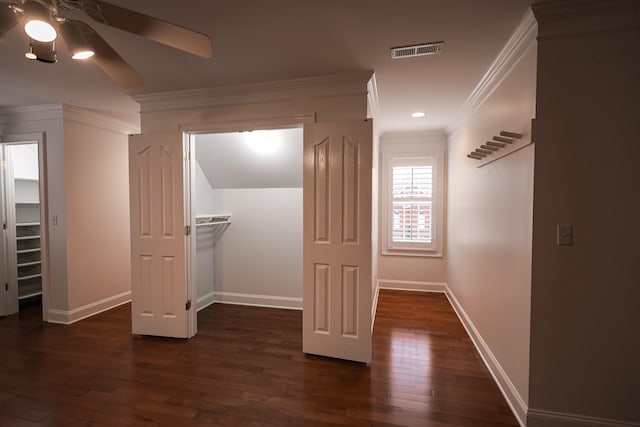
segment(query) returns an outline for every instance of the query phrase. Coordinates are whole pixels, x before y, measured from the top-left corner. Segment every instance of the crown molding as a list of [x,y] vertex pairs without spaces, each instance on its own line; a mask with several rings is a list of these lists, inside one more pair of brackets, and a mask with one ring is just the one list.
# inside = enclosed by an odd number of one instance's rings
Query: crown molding
[[537,0],[531,7],[536,18],[540,22],[548,20],[585,15],[600,14],[604,12],[611,12],[631,10],[640,10],[640,3],[636,0],[609,0],[605,1],[599,0]]
[[[533,12],[540,25],[538,40],[569,37],[582,37],[587,34],[593,34],[624,30],[637,30],[640,26],[638,19],[640,12],[640,2],[636,0],[541,0],[532,5]],[[631,37],[636,37],[634,33]]]
[[17,123],[34,122],[50,120],[67,120],[86,125],[125,134],[138,133],[140,130],[139,125],[134,125],[103,115],[77,107],[60,103],[48,104],[0,109],[0,123],[6,124],[11,123]]
[[84,109],[68,105],[62,105],[64,120],[68,120],[74,122],[87,125],[93,127],[128,135],[141,132],[139,125],[135,125]]
[[328,76],[312,77],[253,84],[218,87],[190,90],[134,95],[133,99],[141,105],[141,113],[242,104],[280,101],[293,99],[353,95],[361,94],[366,95],[367,91],[367,85],[373,74],[372,70],[354,73]]
[[453,127],[448,129],[448,134],[453,134],[482,104],[493,92],[527,51],[530,47],[535,46],[538,29],[536,20],[530,8],[523,17],[512,35],[485,74],[464,103],[458,114],[458,118]]
[[0,109],[0,123],[30,122],[48,120],[59,120],[63,118],[63,105],[58,103],[56,104],[47,104],[31,106],[13,107]]
[[367,83],[367,100],[369,117],[375,119],[379,117],[379,112],[380,110],[378,94],[377,83],[375,72],[371,77]]

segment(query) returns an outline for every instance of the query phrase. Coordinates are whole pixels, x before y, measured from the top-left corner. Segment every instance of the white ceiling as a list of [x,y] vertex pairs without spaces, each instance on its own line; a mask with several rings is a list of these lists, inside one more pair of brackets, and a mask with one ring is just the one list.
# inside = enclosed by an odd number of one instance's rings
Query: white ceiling
[[[68,58],[64,42],[58,42],[58,64],[47,64],[24,59],[28,40],[22,29],[15,27],[0,43],[0,107],[22,106],[61,102],[88,109],[136,124],[138,105],[128,95],[232,85],[375,70],[380,104],[378,126],[381,132],[408,131],[449,128],[455,121],[456,114],[506,42],[533,0],[244,0],[192,0],[187,2],[174,0],[109,0],[114,4],[129,8],[206,33],[213,39],[213,58],[202,59],[89,20],[82,14],[74,13],[73,17],[88,21],[144,78],[145,86],[128,92],[115,85],[93,63],[77,63]],[[440,55],[398,60],[390,60],[389,48],[439,40],[445,40],[445,49]],[[425,119],[411,119],[408,114],[418,110],[427,112]]]
[[205,134],[195,135],[195,158],[204,173],[212,188],[302,188],[303,144],[303,135],[302,128],[229,133]]

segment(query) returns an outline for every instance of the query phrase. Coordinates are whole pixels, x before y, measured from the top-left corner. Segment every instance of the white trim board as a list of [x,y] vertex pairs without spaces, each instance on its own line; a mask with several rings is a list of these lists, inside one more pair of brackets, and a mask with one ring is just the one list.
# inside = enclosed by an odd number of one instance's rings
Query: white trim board
[[466,312],[453,293],[448,288],[446,295],[450,303],[464,327],[476,348],[515,416],[521,426],[525,426],[528,409],[527,404],[522,398],[508,376],[500,364]]
[[198,298],[197,299],[196,304],[197,310],[198,312],[202,310],[216,302],[215,299],[215,292],[211,292],[207,294]]
[[379,296],[380,287],[379,286],[379,280],[376,284],[372,301],[371,325],[371,332],[373,333],[376,315]]
[[72,310],[66,310],[50,309],[48,312],[48,322],[68,325],[95,315],[119,306],[127,303],[131,301],[131,291],[126,291],[126,292],[103,299]]
[[454,134],[457,130],[486,100],[500,84],[531,46],[537,43],[536,39],[538,30],[537,22],[530,8],[528,9],[512,35],[480,81],[471,93],[463,105],[458,115],[458,119],[448,131],[449,135]]
[[627,421],[609,419],[593,417],[567,413],[534,409],[530,409],[528,413],[528,425],[532,427],[579,427],[590,426],[613,427],[627,427],[640,426],[640,423]]
[[300,98],[314,98],[330,96],[341,96],[359,94],[366,94],[368,82],[373,74],[373,71],[363,71],[347,74],[303,78],[262,83],[167,92],[137,95],[133,96],[134,100],[140,104],[142,113],[192,108],[202,108],[253,103],[272,102]]
[[432,292],[446,293],[450,292],[446,283],[442,282],[431,282],[409,281],[379,279],[377,284],[376,295],[378,295],[380,289],[402,290],[409,291]]
[[132,124],[103,115],[74,106],[64,104],[62,105],[63,115],[63,119],[82,124],[126,135],[131,134],[140,133],[140,125]]
[[54,104],[46,104],[22,107],[12,107],[0,109],[0,123],[9,123],[34,122],[48,120],[61,120],[63,117],[63,106],[59,102]]
[[139,125],[129,123],[119,120],[78,107],[66,104],[58,103],[49,104],[21,107],[0,108],[0,123],[12,123],[35,122],[47,120],[68,120],[87,125],[123,134],[138,133],[140,129]]
[[[502,367],[459,302],[452,293],[447,283],[439,282],[428,282],[408,281],[390,280],[380,279],[376,288],[385,289],[426,292],[433,292],[444,293],[462,324],[493,378],[510,408],[521,426],[525,426],[527,413],[528,409],[526,404]],[[376,289],[376,296],[379,290]]]
[[219,303],[239,305],[256,306],[261,307],[302,310],[302,298],[264,295],[239,293],[221,292],[215,291],[215,303]]

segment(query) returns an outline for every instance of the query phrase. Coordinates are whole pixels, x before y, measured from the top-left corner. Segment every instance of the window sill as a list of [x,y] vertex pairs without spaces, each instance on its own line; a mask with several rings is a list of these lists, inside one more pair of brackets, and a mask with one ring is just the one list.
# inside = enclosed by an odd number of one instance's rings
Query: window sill
[[420,250],[402,249],[383,249],[381,254],[384,256],[393,256],[416,257],[441,258],[443,258],[443,254],[439,251]]

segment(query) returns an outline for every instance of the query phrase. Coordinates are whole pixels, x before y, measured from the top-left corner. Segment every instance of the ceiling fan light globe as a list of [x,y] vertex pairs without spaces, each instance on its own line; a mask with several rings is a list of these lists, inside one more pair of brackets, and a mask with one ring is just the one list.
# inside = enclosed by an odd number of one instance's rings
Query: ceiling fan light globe
[[31,38],[38,41],[43,42],[49,42],[54,41],[57,37],[57,33],[54,27],[50,23],[43,21],[34,19],[26,22],[24,28],[27,35]]
[[29,51],[25,53],[25,57],[30,60],[34,60],[37,59],[37,55],[32,52],[33,51]]
[[77,60],[85,60],[90,58],[94,56],[96,52],[89,50],[83,50],[85,51],[80,51],[73,53],[72,58],[72,59]]

